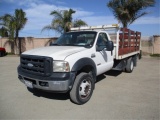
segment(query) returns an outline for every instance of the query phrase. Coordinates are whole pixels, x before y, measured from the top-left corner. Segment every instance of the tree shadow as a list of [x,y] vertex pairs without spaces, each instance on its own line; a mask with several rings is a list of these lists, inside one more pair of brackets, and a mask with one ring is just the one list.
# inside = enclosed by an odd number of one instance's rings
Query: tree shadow
[[9,40],[6,40],[3,46],[5,48],[7,48],[8,45],[10,47],[10,51],[9,52],[15,53],[16,49],[15,51],[15,45],[14,41],[12,41],[8,39]]
[[34,96],[38,97],[42,97],[50,99],[59,100],[66,100],[70,99],[69,92],[65,93],[60,93],[48,92],[36,89],[33,89],[27,88],[29,92],[33,93]]
[[19,37],[20,46],[18,47],[21,47],[21,53],[20,54],[25,51],[26,51],[26,42],[24,37]]
[[59,38],[55,37],[54,38],[50,38],[45,44],[44,46],[49,46],[50,44],[50,43],[54,42]]

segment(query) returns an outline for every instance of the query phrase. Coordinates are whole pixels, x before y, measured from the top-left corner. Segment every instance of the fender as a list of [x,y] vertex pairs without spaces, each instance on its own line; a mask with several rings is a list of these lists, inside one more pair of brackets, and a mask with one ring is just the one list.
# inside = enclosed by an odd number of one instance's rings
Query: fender
[[92,76],[93,74],[93,79],[96,80],[97,70],[96,65],[92,59],[90,58],[82,58],[78,60],[73,66],[71,71],[76,71],[74,72],[80,71],[83,67],[88,66],[88,65],[92,67],[93,68],[92,72],[93,70]]

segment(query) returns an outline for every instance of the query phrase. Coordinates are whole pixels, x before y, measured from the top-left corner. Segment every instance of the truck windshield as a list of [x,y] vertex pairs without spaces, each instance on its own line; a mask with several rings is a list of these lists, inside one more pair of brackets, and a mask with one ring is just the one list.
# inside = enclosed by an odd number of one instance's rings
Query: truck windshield
[[52,46],[56,45],[65,46],[77,46],[88,47],[92,47],[96,36],[97,32],[93,31],[82,31],[78,32],[70,32],[62,34],[55,42],[50,45]]

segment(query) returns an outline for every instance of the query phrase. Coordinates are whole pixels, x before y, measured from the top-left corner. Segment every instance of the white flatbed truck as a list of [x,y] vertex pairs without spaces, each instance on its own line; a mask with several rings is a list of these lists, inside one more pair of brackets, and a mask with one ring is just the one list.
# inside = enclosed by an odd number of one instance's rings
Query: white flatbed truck
[[140,43],[141,33],[130,30],[126,28],[120,28],[120,26],[116,24],[111,25],[91,26],[75,28],[71,28],[70,32],[64,33],[53,43],[50,46],[33,49],[25,52],[20,56],[20,64],[17,69],[18,71],[18,78],[29,88],[55,92],[69,92],[71,100],[75,103],[80,105],[86,103],[91,98],[93,91],[95,87],[96,77],[101,74],[112,69],[125,71],[131,73],[136,65],[138,57],[140,54]]

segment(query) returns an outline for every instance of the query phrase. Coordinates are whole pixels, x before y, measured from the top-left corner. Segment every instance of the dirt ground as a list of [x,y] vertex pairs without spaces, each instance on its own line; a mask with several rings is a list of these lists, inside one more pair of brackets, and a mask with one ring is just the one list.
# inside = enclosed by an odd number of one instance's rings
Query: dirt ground
[[159,83],[160,77],[160,58],[152,58],[148,56],[144,56],[141,60],[138,60],[138,65],[134,69],[132,73],[119,72],[115,71],[110,71],[103,74],[97,77],[98,81],[95,86],[96,86],[90,101],[83,105],[77,105],[71,102],[68,94],[64,94],[48,93],[36,91],[28,91],[24,84],[21,83],[17,77],[17,67],[19,63],[19,57],[15,56],[7,57],[0,57],[0,120],[7,119],[25,120],[30,119],[35,119],[39,120],[41,119],[45,120],[49,119],[56,120],[103,120],[111,120],[115,119],[120,120],[124,119],[131,120],[129,119],[143,120],[159,120],[160,110],[160,105],[159,101],[160,89]]

